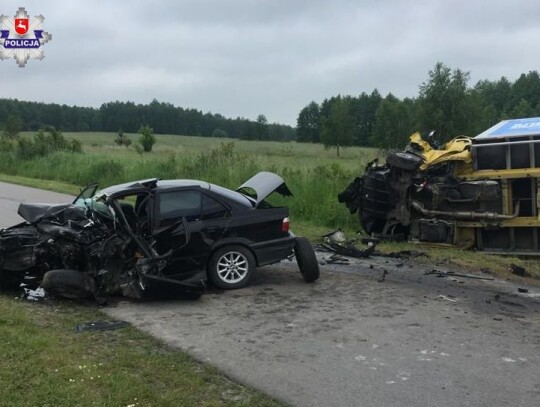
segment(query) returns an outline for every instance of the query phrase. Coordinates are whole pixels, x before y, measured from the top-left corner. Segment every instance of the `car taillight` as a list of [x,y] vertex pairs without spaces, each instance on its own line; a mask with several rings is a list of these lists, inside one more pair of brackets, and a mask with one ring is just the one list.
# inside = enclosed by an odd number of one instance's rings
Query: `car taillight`
[[285,217],[287,218],[283,218],[281,229],[282,232],[288,232],[289,230],[289,217]]

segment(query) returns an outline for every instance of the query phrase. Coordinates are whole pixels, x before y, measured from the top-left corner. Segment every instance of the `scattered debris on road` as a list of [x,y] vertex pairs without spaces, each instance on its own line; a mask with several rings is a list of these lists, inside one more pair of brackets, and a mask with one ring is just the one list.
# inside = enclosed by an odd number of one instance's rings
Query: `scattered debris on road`
[[99,321],[83,323],[76,325],[75,332],[95,331],[114,330],[118,329],[123,328],[129,325],[129,323],[125,321],[117,320],[119,321]]
[[470,274],[458,273],[451,271],[441,271],[436,269],[432,269],[425,272],[424,271],[424,275],[435,275],[438,277],[458,277],[474,279],[483,280],[494,280],[494,278],[488,277],[479,276]]
[[338,229],[323,236],[324,238],[324,243],[316,246],[316,250],[321,251],[333,252],[339,255],[358,258],[366,258],[374,254],[377,242],[369,242],[366,249],[358,249],[355,245],[356,239],[347,240],[345,235],[341,229]]
[[402,250],[402,251],[386,253],[377,253],[377,255],[384,257],[394,258],[401,259],[405,259],[423,257],[429,258],[429,255],[422,251],[414,250]]
[[383,269],[383,271],[381,275],[378,279],[377,281],[380,282],[384,282],[386,278],[386,276],[388,273],[386,269]]
[[22,298],[24,298],[30,301],[37,301],[41,300],[45,298],[46,294],[44,289],[40,287],[36,288],[35,290],[23,287],[23,291]]
[[349,265],[350,264],[350,260],[348,258],[334,253],[335,254],[331,254],[328,258],[324,258],[320,261],[319,262],[320,265],[331,264]]
[[531,276],[529,272],[527,272],[525,268],[512,263],[508,269],[508,271],[512,273],[521,277],[529,277]]
[[452,298],[449,297],[451,296],[439,295],[436,298],[436,299],[440,299],[445,300],[451,302],[459,302],[456,299]]

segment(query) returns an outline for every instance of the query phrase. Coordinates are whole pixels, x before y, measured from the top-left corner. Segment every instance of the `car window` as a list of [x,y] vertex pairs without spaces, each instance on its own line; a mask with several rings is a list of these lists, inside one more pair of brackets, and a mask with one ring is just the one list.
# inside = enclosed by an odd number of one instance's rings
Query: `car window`
[[168,226],[173,224],[184,217],[189,221],[200,219],[201,213],[201,195],[200,191],[186,190],[181,191],[163,192],[159,194],[159,212],[158,217],[159,227]]
[[224,217],[228,214],[228,209],[220,203],[214,199],[204,194],[202,196],[202,215],[201,219],[205,220],[206,219],[216,219]]
[[238,192],[234,191],[212,184],[211,185],[211,190],[222,196],[239,204],[246,207],[251,207],[255,206],[254,201],[246,196]]

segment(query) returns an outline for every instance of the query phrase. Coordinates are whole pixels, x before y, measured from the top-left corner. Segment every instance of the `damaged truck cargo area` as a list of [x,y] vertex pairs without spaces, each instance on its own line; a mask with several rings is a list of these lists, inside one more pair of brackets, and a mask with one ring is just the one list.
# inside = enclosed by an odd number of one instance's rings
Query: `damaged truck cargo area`
[[346,205],[352,214],[358,213],[360,223],[365,232],[372,236],[395,240],[407,240],[414,243],[423,243],[445,247],[473,248],[489,252],[540,255],[540,118],[529,118],[503,121],[473,138],[459,136],[443,145],[439,144],[432,133],[424,140],[419,133],[414,133],[404,151],[388,153],[385,164],[374,161],[367,165],[364,175],[357,178],[338,196],[338,200]]
[[319,278],[319,267],[309,240],[289,232],[289,213],[287,207],[274,207],[265,200],[273,191],[286,196],[292,195],[282,178],[273,173],[263,172],[257,174],[235,191],[202,181],[148,179],[109,187],[99,191],[97,184],[86,187],[73,203],[57,205],[21,203],[18,212],[25,222],[0,230],[0,288],[23,287],[28,290],[40,287],[50,294],[71,298],[94,298],[103,304],[111,296],[119,294],[138,299],[159,295],[196,298],[202,294],[207,281],[222,289],[241,288],[248,284],[255,268],[296,256],[303,279],[309,283]]

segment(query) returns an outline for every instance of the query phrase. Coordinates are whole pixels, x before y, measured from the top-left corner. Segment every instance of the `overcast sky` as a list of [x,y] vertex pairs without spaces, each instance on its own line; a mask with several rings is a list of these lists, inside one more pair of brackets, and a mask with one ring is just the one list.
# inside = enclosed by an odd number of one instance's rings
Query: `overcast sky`
[[384,96],[390,92],[399,97],[414,96],[437,61],[471,72],[471,84],[480,79],[497,79],[504,75],[513,81],[523,72],[540,69],[540,0],[491,1],[467,0],[414,1],[396,0],[286,0],[111,1],[1,0],[0,14],[14,16],[18,7],[24,6],[31,16],[42,14],[45,18],[44,29],[53,36],[52,41],[44,46],[45,60],[29,60],[25,68],[19,68],[14,60],[0,61],[0,97],[99,107],[104,102],[115,100],[147,103],[154,99],[232,117],[243,116],[254,120],[259,113],[265,114],[270,122],[295,124],[299,110],[312,100],[319,101],[337,94],[357,94],[377,88]]

